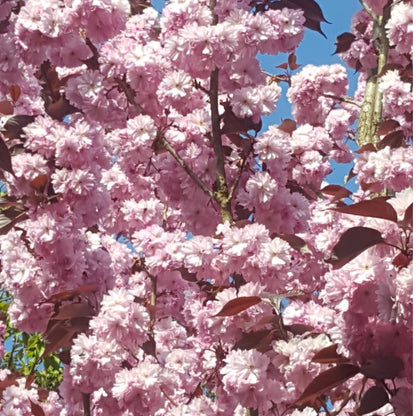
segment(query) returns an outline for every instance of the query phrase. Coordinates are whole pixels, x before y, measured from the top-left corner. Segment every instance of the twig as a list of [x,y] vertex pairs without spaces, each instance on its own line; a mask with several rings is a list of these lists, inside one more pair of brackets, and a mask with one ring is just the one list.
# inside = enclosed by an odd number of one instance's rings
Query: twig
[[90,394],[84,393],[82,393],[83,407],[83,416],[91,416],[90,401]]
[[203,191],[207,195],[211,198],[215,197],[214,196],[213,192],[209,189],[205,183],[199,178],[176,151],[164,136],[161,135],[159,138],[159,143],[168,151],[191,178]]
[[145,113],[141,105],[136,102],[135,97],[136,93],[126,81],[125,79],[119,77],[115,77],[117,78],[113,78],[119,87],[124,93],[129,103],[134,106],[134,107],[139,114],[143,114]]
[[352,104],[360,108],[361,108],[361,104],[360,104],[351,97],[347,96],[344,96],[340,97],[325,93],[326,94],[322,94],[322,96],[342,102],[349,103],[347,104]]

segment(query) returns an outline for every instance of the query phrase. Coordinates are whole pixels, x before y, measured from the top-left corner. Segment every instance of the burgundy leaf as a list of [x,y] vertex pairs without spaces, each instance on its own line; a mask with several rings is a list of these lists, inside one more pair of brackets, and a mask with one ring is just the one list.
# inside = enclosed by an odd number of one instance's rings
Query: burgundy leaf
[[371,246],[384,242],[384,241],[380,232],[374,229],[366,227],[353,227],[342,234],[340,239],[333,249],[331,258],[326,261],[332,265],[334,269],[339,269]]
[[301,335],[307,332],[313,332],[315,328],[312,326],[304,324],[296,323],[297,324],[285,325],[284,328],[288,331],[289,331],[295,335]]
[[374,411],[378,409],[388,403],[389,403],[389,395],[383,387],[379,386],[373,386],[367,390],[364,394],[356,411],[357,415],[363,415]]
[[4,115],[12,115],[14,111],[13,106],[8,100],[2,100],[4,101],[0,101],[0,113]]
[[384,197],[378,197],[373,199],[361,201],[357,203],[350,205],[346,205],[332,209],[342,213],[376,218],[386,219],[397,223],[397,214],[395,210],[392,205],[388,203]]
[[45,416],[44,410],[43,409],[40,405],[35,403],[30,400],[31,406],[31,410],[32,416]]
[[403,130],[397,130],[399,131],[394,131],[386,135],[377,145],[377,147],[379,150],[384,148],[388,146],[393,149],[401,147],[404,143],[405,137]]
[[12,85],[10,88],[11,95],[13,102],[16,102],[20,96],[21,94],[21,90],[19,86],[17,85]]
[[290,119],[284,119],[278,128],[283,131],[289,134],[291,134],[295,129],[296,131],[296,123],[294,120]]
[[7,146],[2,137],[0,137],[0,169],[2,169],[14,175],[13,169],[11,161],[11,155],[9,150]]
[[246,350],[253,349],[259,344],[262,339],[266,337],[270,334],[271,330],[257,330],[259,331],[254,331],[246,333],[243,333],[243,334],[239,341],[234,345],[233,349],[241,349]]
[[351,364],[341,364],[320,374],[312,380],[295,404],[301,406],[309,403],[313,403],[317,397],[331,389],[341,384],[358,373],[360,369],[356,366]]
[[399,122],[393,119],[386,119],[381,122],[379,126],[377,131],[377,135],[382,136],[383,136],[393,131],[400,126]]
[[232,300],[226,303],[223,307],[220,312],[213,316],[230,316],[235,315],[247,309],[252,306],[257,304],[261,302],[261,298],[258,296],[250,296],[246,297],[240,297]]
[[413,203],[411,203],[407,208],[405,212],[403,222],[405,225],[412,226],[413,222]]
[[321,193],[332,196],[332,201],[336,201],[342,199],[343,199],[351,195],[351,191],[339,185],[328,185],[326,186],[320,190]]
[[355,152],[359,154],[369,151],[372,152],[376,152],[377,150],[373,143],[368,143],[364,145],[357,150]]
[[302,66],[296,62],[297,60],[296,55],[293,53],[291,53],[288,58],[288,62],[289,68],[293,71]]
[[56,315],[52,316],[52,320],[65,320],[80,317],[90,317],[94,316],[94,309],[89,304],[84,302],[85,303],[74,303],[66,304],[61,307]]
[[311,252],[307,244],[302,238],[297,236],[293,234],[273,234],[273,238],[276,236],[285,241],[294,249],[300,253],[302,254],[311,253]]
[[350,49],[351,45],[356,39],[355,35],[352,35],[354,34],[347,32],[345,32],[338,36],[335,43],[336,47],[334,54],[342,53],[347,51]]
[[360,372],[367,377],[370,378],[382,380],[387,379],[392,379],[399,375],[399,374],[404,368],[402,360],[395,356],[388,356],[369,360],[362,366]]
[[340,363],[344,363],[348,361],[348,359],[341,355],[337,353],[337,346],[338,345],[334,344],[324,348],[315,354],[313,358],[312,359],[313,362],[322,363],[334,363],[338,364]]

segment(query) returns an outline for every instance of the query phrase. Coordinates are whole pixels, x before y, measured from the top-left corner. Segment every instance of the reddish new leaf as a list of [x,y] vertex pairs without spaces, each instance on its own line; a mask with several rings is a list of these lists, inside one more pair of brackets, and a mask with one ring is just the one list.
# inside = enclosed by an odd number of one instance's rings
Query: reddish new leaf
[[400,126],[399,122],[393,119],[386,119],[381,122],[379,126],[377,131],[377,135],[382,136],[383,136],[393,131]]
[[380,150],[388,146],[393,149],[398,148],[402,146],[405,140],[405,136],[403,130],[397,130],[399,131],[394,131],[388,134],[377,144],[377,148]]
[[34,189],[39,192],[43,191],[47,182],[47,175],[45,174],[41,174],[34,178],[30,183],[30,186]]
[[85,317],[90,317],[94,316],[94,310],[90,304],[83,302],[85,303],[74,303],[66,304],[60,307],[58,313],[51,318],[54,320],[65,320],[74,318]]
[[291,134],[295,129],[296,131],[296,123],[294,120],[290,119],[284,119],[278,128],[283,131],[289,134]]
[[412,226],[413,222],[413,203],[411,203],[407,208],[405,212],[403,222],[405,225]]
[[390,221],[397,222],[397,214],[394,208],[388,203],[384,197],[378,197],[373,199],[361,201],[355,204],[338,207],[332,210],[343,213],[368,217],[385,219]]
[[66,347],[71,345],[72,339],[75,333],[72,329],[65,327],[65,321],[59,321],[54,325],[52,325],[50,329],[44,334],[45,345],[45,349],[41,357],[42,358],[46,356],[52,352],[57,351],[62,347]]
[[350,196],[351,195],[351,191],[339,185],[328,185],[326,186],[320,190],[321,193],[332,196],[332,201],[336,201]]
[[373,386],[367,390],[364,394],[356,411],[357,415],[363,415],[374,411],[378,409],[388,403],[389,403],[389,395],[383,387],[377,386]]
[[2,137],[0,137],[0,169],[2,169],[14,175],[14,174],[11,161],[11,155],[9,150],[7,146]]
[[367,377],[380,380],[388,379],[392,379],[399,375],[399,374],[404,368],[402,360],[395,356],[389,356],[368,360],[361,368],[361,373]]
[[317,397],[331,389],[341,384],[358,373],[360,369],[356,366],[351,364],[341,364],[326,371],[325,371],[312,380],[298,400],[296,401],[295,405],[302,406],[314,402]]
[[8,100],[2,100],[4,101],[0,101],[0,114],[7,115],[12,115],[14,111],[13,106]]
[[237,314],[247,309],[252,306],[257,304],[261,302],[261,298],[257,296],[250,296],[246,297],[240,297],[232,300],[226,303],[223,307],[220,312],[213,316],[232,316]]
[[338,36],[335,43],[336,47],[334,54],[342,53],[347,51],[350,49],[351,45],[356,39],[355,35],[352,35],[354,34],[347,32],[345,32]]
[[38,404],[37,404],[30,400],[31,406],[31,410],[32,416],[45,416],[45,414],[43,408]]
[[55,303],[59,301],[68,300],[85,293],[91,293],[93,292],[98,288],[94,285],[82,285],[77,288],[73,290],[65,290],[61,292],[55,294],[50,297],[44,301],[42,302],[45,303]]
[[293,53],[291,53],[288,58],[288,62],[289,68],[293,71],[301,67],[301,65],[296,63],[297,59],[297,58],[295,54]]
[[377,244],[385,242],[384,241],[380,232],[374,229],[366,227],[353,227],[342,234],[340,239],[333,249],[331,258],[326,261],[332,265],[334,269],[339,269],[367,249]]
[[246,350],[253,349],[259,344],[262,339],[266,337],[270,334],[271,330],[257,330],[259,331],[254,331],[246,333],[243,333],[243,334],[239,341],[234,345],[233,349],[241,349]]
[[302,335],[307,332],[313,332],[315,328],[312,326],[304,324],[296,323],[297,324],[285,325],[284,327],[285,329],[295,335]]
[[19,86],[17,85],[13,85],[10,87],[10,91],[13,102],[16,102],[20,96],[21,94],[21,90]]
[[348,361],[348,359],[341,355],[337,353],[337,345],[334,344],[324,348],[315,354],[311,361],[324,364],[332,363],[337,364],[341,363],[344,363]]
[[377,150],[373,143],[367,143],[355,151],[356,153],[360,154],[368,151],[372,152],[376,152]]

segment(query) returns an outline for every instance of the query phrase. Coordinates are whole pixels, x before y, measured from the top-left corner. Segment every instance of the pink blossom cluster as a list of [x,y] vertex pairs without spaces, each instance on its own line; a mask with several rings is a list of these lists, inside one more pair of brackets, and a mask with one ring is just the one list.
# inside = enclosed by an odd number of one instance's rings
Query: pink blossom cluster
[[[388,411],[404,415],[411,396],[412,291],[411,226],[408,219],[412,193],[411,82],[405,70],[411,59],[411,3],[395,1],[386,28],[390,44],[389,63],[400,66],[385,71],[377,80],[383,108],[382,118],[403,134],[403,142],[381,140],[378,147],[361,149],[352,167],[360,188],[352,197],[353,204],[372,200],[376,193],[391,195],[388,219],[370,212],[355,215],[339,212],[346,204],[325,181],[333,162],[344,163],[354,160],[346,139],[354,136],[367,80],[365,70],[377,67],[372,18],[364,9],[353,18],[352,31],[356,39],[341,56],[350,65],[362,72],[355,103],[345,98],[348,87],[347,70],[341,65],[306,66],[290,78],[288,93],[294,119],[260,130],[261,117],[272,113],[284,90],[261,68],[256,54],[294,53],[310,19],[307,8],[270,8],[254,13],[249,0],[171,0],[160,14],[146,3],[123,0],[58,0],[39,2],[28,0],[16,11],[0,8],[9,24],[0,35],[1,100],[12,102],[14,114],[35,116],[18,137],[0,136],[10,150],[11,171],[2,155],[0,168],[7,188],[7,201],[23,213],[0,238],[0,286],[14,297],[7,313],[12,324],[22,331],[47,333],[64,312],[66,329],[79,319],[89,325],[75,331],[65,345],[70,351],[59,390],[42,399],[34,383],[26,387],[22,378],[2,390],[1,414],[31,414],[33,405],[40,406],[46,415],[81,416],[88,400],[91,415],[245,415],[257,409],[259,415],[286,414],[311,416],[319,410],[313,400],[301,405],[303,392],[314,379],[337,364],[312,362],[316,353],[332,345],[356,369],[382,357],[394,357],[404,365],[392,381],[385,381],[389,392]],[[337,410],[355,413],[364,375],[358,374],[328,394]],[[343,254],[339,243],[347,231],[363,226],[382,239],[358,252]],[[365,1],[377,15],[389,1]],[[356,399],[341,406],[345,385]],[[62,117],[52,109],[63,102],[67,106]],[[0,370],[0,382],[10,376],[8,370]]]

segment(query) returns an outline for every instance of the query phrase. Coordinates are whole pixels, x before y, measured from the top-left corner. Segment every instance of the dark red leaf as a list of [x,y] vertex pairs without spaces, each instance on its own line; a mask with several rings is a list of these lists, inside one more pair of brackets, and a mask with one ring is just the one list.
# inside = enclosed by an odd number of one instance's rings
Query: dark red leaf
[[291,247],[302,254],[311,253],[311,252],[307,244],[302,238],[297,236],[293,234],[273,234],[273,238],[278,237],[283,240],[287,242]]
[[388,403],[389,403],[389,395],[383,387],[377,386],[373,386],[367,390],[364,394],[356,411],[357,415],[363,415],[374,411],[378,409]]
[[368,24],[364,22],[362,22],[358,23],[355,27],[355,28],[359,33],[364,34],[367,29],[368,25]]
[[326,371],[325,371],[312,380],[295,404],[301,406],[309,403],[313,403],[317,397],[331,389],[341,384],[358,373],[360,369],[356,366],[351,364],[341,364]]
[[389,133],[376,145],[379,150],[384,148],[388,146],[393,149],[401,147],[404,143],[405,137],[403,130],[400,130]]
[[405,225],[412,226],[413,222],[413,203],[411,203],[407,208],[405,212],[403,222]]
[[315,328],[313,326],[302,324],[293,324],[289,325],[285,325],[284,328],[288,331],[289,331],[295,335],[301,335],[307,332],[313,332]]
[[21,90],[19,86],[17,85],[12,85],[10,88],[11,95],[13,102],[16,102],[20,96],[21,94]]
[[68,365],[71,363],[71,358],[70,349],[65,349],[62,351],[58,353],[60,354],[57,354],[58,358],[60,359],[63,364]]
[[371,143],[367,143],[355,151],[356,153],[360,154],[368,151],[372,152],[376,152],[377,150],[375,146]]
[[369,360],[362,366],[360,372],[367,377],[370,378],[382,380],[387,379],[392,379],[399,375],[399,374],[404,368],[403,362],[398,357],[394,356],[389,356]]
[[335,43],[336,47],[334,54],[342,53],[347,51],[350,49],[351,45],[356,39],[355,35],[352,35],[354,34],[347,32],[345,32],[338,36]]
[[276,68],[285,69],[287,69],[288,65],[288,63],[286,62],[281,64],[277,66],[276,67]]
[[40,174],[34,179],[30,182],[30,186],[37,191],[39,191],[39,192],[43,191],[47,182],[47,175],[45,174]]
[[408,266],[411,260],[408,256],[401,252],[393,259],[392,264],[396,267],[400,269],[401,269]]
[[324,348],[315,354],[311,361],[315,362],[328,364],[326,363],[336,363],[334,364],[344,363],[348,361],[348,359],[337,353],[337,345],[334,344]]
[[9,150],[7,146],[2,137],[0,137],[0,169],[2,169],[14,175],[11,159],[11,155]]
[[343,199],[351,195],[351,191],[339,185],[328,185],[326,186],[320,190],[321,193],[332,196],[332,201],[336,201],[342,199]]
[[9,208],[1,211],[0,212],[0,235],[4,235],[10,230],[18,223],[23,220],[27,218],[26,209],[22,206],[13,206]]
[[393,119],[386,119],[381,122],[379,126],[377,131],[377,135],[382,136],[383,136],[393,131],[400,126],[399,122]]
[[181,268],[177,269],[181,274],[182,278],[187,281],[192,282],[196,282],[197,280],[197,275],[198,274],[189,272],[186,268],[182,266]]
[[144,343],[142,347],[145,354],[150,355],[156,358],[157,358],[156,353],[156,343],[154,338],[149,333],[148,338],[149,339],[145,342]]
[[354,173],[354,167],[351,167],[351,168],[346,178],[346,182],[349,182],[352,178],[356,176],[356,173]]
[[223,104],[225,110],[222,116],[223,120],[223,127],[221,132],[226,135],[231,134],[241,133],[245,133],[250,130],[253,130],[257,132],[261,130],[262,125],[262,121],[255,122],[249,117],[242,119],[237,117],[233,112],[228,102]]
[[57,314],[51,317],[54,320],[65,320],[80,317],[90,317],[94,316],[94,309],[87,303],[73,303],[67,304],[61,306]]
[[353,227],[342,234],[340,239],[333,249],[331,258],[326,261],[332,265],[334,269],[339,269],[357,256],[365,250],[374,245],[381,243],[384,241],[380,232],[374,229],[366,227]]
[[230,316],[235,315],[247,309],[252,306],[257,304],[261,302],[261,298],[257,296],[250,296],[246,297],[240,297],[232,300],[226,303],[223,307],[220,312],[213,316]]
[[294,120],[290,119],[284,119],[278,128],[283,131],[289,134],[291,134],[295,129],[296,131],[296,123]]
[[1,396],[1,392],[8,387],[16,383],[16,380],[22,377],[22,374],[15,372],[7,375],[6,375],[4,379],[0,381],[0,398]]
[[98,288],[94,285],[82,285],[77,288],[72,290],[65,290],[61,292],[55,294],[50,297],[44,301],[42,302],[45,303],[55,303],[59,301],[68,300],[85,293],[91,293],[93,292]]
[[14,111],[13,105],[7,100],[2,100],[4,101],[0,101],[0,113],[4,115],[12,115]]
[[78,333],[87,331],[89,327],[89,322],[91,318],[92,317],[75,317],[73,318],[72,318],[68,321],[66,321],[71,330]]
[[288,62],[289,68],[293,71],[302,66],[296,62],[297,60],[296,55],[293,53],[291,53],[288,58]]
[[43,353],[41,358],[45,357],[52,352],[57,351],[61,348],[64,347],[70,346],[75,333],[72,329],[65,327],[65,321],[59,321],[54,325],[44,334],[45,345],[45,349]]
[[45,416],[44,410],[43,409],[40,405],[35,403],[30,400],[31,406],[31,410],[32,416]]
[[375,218],[379,218],[397,222],[397,214],[395,210],[392,205],[387,202],[386,198],[382,197],[378,197],[370,200],[364,200],[357,203],[351,205],[347,205],[335,208],[332,209],[342,213],[363,216]]
[[246,333],[243,333],[243,334],[239,341],[234,345],[233,349],[239,349],[246,350],[253,349],[259,344],[261,340],[270,334],[271,330],[257,330],[259,331],[254,331]]

